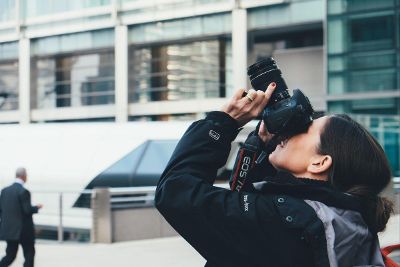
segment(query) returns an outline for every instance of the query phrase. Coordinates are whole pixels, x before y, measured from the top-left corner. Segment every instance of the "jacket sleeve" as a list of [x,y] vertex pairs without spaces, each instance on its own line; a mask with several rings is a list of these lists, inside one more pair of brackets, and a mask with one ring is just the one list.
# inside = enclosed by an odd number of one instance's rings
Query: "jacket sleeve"
[[243,249],[244,237],[255,240],[259,239],[258,233],[254,229],[261,228],[263,223],[259,220],[257,211],[267,215],[275,212],[272,203],[257,200],[260,196],[254,193],[240,192],[240,193],[212,186],[218,169],[225,164],[229,153],[231,141],[235,138],[238,132],[238,126],[235,120],[225,113],[219,112],[212,112],[203,120],[197,121],[190,126],[178,144],[166,168],[161,177],[157,187],[155,200],[156,206],[169,223],[207,260],[217,261],[222,258],[231,260],[231,266],[235,266],[243,259],[247,258],[248,265],[248,255],[244,255],[257,242],[248,242],[245,247],[249,249]]
[[38,207],[36,206],[32,206],[31,203],[31,196],[29,191],[24,189],[20,195],[20,201],[23,213],[25,214],[23,215],[31,215],[35,213],[38,213]]
[[2,214],[2,191],[0,191],[0,220],[1,222]]

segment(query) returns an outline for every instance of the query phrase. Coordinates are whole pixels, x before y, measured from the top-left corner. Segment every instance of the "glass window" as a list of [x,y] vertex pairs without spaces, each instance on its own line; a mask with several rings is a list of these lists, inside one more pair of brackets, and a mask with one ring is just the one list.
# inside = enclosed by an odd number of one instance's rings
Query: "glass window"
[[383,148],[388,159],[394,176],[400,176],[400,117],[391,115],[352,115],[353,118],[369,130],[381,145]]
[[367,71],[351,72],[349,76],[349,81],[348,92],[371,92],[393,90],[397,90],[397,77],[395,69],[390,69],[388,70],[373,70]]
[[51,57],[37,58],[32,58],[32,72],[31,76],[32,82],[32,106],[39,109],[44,108],[71,107],[94,105],[114,104],[114,51],[108,49],[96,52],[92,51],[84,53],[69,55],[56,55]]
[[[202,34],[216,34],[227,33],[231,31],[231,25],[232,23],[230,14],[227,14],[223,15],[212,15],[206,16],[201,18],[201,25],[199,28],[203,29],[202,30]],[[189,31],[193,30],[191,26],[187,25],[187,30],[192,29]]]
[[323,46],[323,33],[321,28],[311,30],[307,30],[292,32],[286,28],[282,28],[279,32],[270,33],[262,30],[249,33],[250,37],[250,47],[252,51],[250,53],[255,55],[250,55],[250,59],[249,62],[253,62],[260,57],[265,57],[273,55],[275,50],[282,50],[294,48]]
[[394,20],[394,16],[392,15],[390,16],[386,16],[374,17],[351,19],[349,23],[350,32],[349,30],[350,49],[353,51],[386,49],[394,47],[395,43]]
[[328,21],[328,31],[327,35],[328,47],[328,53],[331,54],[338,53],[342,53],[346,51],[346,43],[345,45],[346,40],[345,35],[346,37],[346,31],[347,29],[343,26],[345,25],[343,20],[339,19],[333,19]]
[[10,61],[0,61],[0,111],[9,110],[18,110],[18,60],[12,60]]
[[[139,146],[109,167],[95,178],[95,179],[100,177],[103,176],[114,176],[116,180],[117,178],[124,175],[128,176],[131,176],[135,171],[143,156],[143,154],[146,150],[148,145],[147,141]],[[129,186],[129,181],[125,181],[127,185],[125,186]]]
[[[281,5],[276,5],[270,4],[263,7],[251,8],[248,12],[248,29],[270,28],[311,22],[322,21],[324,20],[324,9],[325,1],[295,1],[285,1],[285,4]],[[253,2],[255,0],[247,0]]]
[[221,50],[225,49],[225,41],[202,41],[184,44],[179,44],[138,48],[131,47],[129,65],[130,70],[129,83],[130,102],[144,102],[166,100],[197,99],[215,97],[222,97],[225,93],[225,54]]
[[129,117],[129,121],[140,121],[144,122],[153,121],[193,121],[197,119],[198,117],[196,113],[185,113],[181,114],[169,114],[155,115],[135,116],[131,116]]
[[186,18],[184,19],[152,23],[144,24],[133,26],[129,29],[129,41],[132,43],[142,43],[169,40],[181,39],[191,37],[206,35],[214,35],[228,33],[231,31],[231,16],[229,12],[225,14],[211,15],[207,16]]
[[[179,140],[148,140],[141,144],[128,154],[124,156],[94,178],[86,187],[86,189],[91,189],[97,187],[118,187],[141,186],[152,186],[156,185],[170,158]],[[89,203],[87,196],[81,195],[73,206],[84,207]]]
[[14,19],[16,14],[15,11],[15,4],[16,0],[1,0],[0,3],[0,22],[7,21]]
[[337,73],[333,74],[331,73],[329,74],[328,83],[329,93],[332,94],[341,94],[345,93],[345,89],[347,84],[345,75],[342,73]]
[[0,60],[18,59],[18,42],[8,42],[6,43],[0,43]]
[[[171,2],[160,0],[155,0],[154,3],[154,5],[161,4],[159,3],[164,3],[167,5],[173,5],[173,6],[177,4],[189,3],[191,6],[194,5],[203,4],[227,2],[229,3],[230,0],[182,0],[168,1]],[[117,0],[121,3],[132,3],[143,2],[143,0]]]
[[329,113],[336,114],[338,114],[345,113],[348,108],[347,106],[347,102],[339,101],[331,101],[333,102],[328,102],[328,107]]
[[[225,52],[224,50],[225,56],[225,76],[223,77],[225,81],[225,95],[229,96],[235,90],[236,90],[235,86],[233,84],[233,70],[232,65],[233,67],[232,50],[232,44],[231,40],[227,40],[229,41],[226,41]],[[221,83],[223,83],[222,80]]]
[[384,133],[384,147],[385,153],[387,156],[389,160],[392,170],[393,175],[398,176],[400,175],[400,135],[399,131],[395,132],[396,131],[389,131]]
[[165,168],[177,144],[178,140],[166,140],[158,141],[152,140],[149,144],[145,151],[145,153],[140,160],[140,164],[137,169],[136,173],[139,175],[144,174],[146,175],[153,174],[161,175]]
[[328,13],[329,15],[334,14],[339,14],[344,12],[345,8],[345,4],[343,0],[329,0],[331,1],[327,1],[327,7]]
[[332,72],[333,71],[341,71],[345,70],[346,66],[346,58],[345,58],[341,56],[329,56],[328,61],[328,70]]
[[328,108],[329,112],[334,113],[342,113],[365,114],[400,114],[400,102],[399,98],[383,98],[381,99],[366,99],[354,100],[334,101],[328,102]]
[[394,7],[395,3],[395,0],[378,0],[380,1],[372,0],[361,0],[363,1],[357,0],[342,0],[347,8],[347,11],[351,12],[358,11],[374,10],[383,8]]
[[347,57],[348,63],[348,68],[353,69],[368,69],[379,68],[396,67],[396,56],[395,52],[391,51],[377,52],[373,51],[375,52],[371,52],[359,54],[360,53],[354,54],[350,54],[348,58]]
[[328,2],[327,0],[328,10],[328,14],[338,14],[346,12],[361,12],[369,10],[374,10],[378,9],[394,7],[395,3],[395,0],[378,0],[380,1],[372,0],[329,0]]
[[[397,33],[398,35],[397,42],[397,47],[400,48],[400,8],[398,8],[397,17],[397,25],[398,23],[397,27],[398,31]],[[399,61],[399,65],[400,67],[400,63]],[[400,1],[399,4],[400,6]]]
[[381,100],[373,99],[355,100],[351,101],[352,114],[353,113],[362,113],[366,114],[370,113],[370,111],[375,109],[375,110],[379,109],[382,110],[396,108],[396,103],[395,99],[391,99],[385,98],[387,99],[379,99]]
[[167,1],[163,0],[154,0],[150,1],[144,0],[118,0],[119,3],[122,10],[124,10],[123,14],[130,15],[142,15],[147,13],[153,15],[159,11],[167,11],[178,12],[189,9],[193,9],[200,8],[204,5],[212,5],[224,3],[229,4],[231,3],[231,0],[171,0]]
[[70,11],[80,10],[88,8],[109,5],[111,4],[111,0],[23,0],[23,16],[28,18],[33,17],[52,14]]
[[81,50],[109,47],[114,45],[114,34],[113,30],[107,30],[102,30],[96,31],[62,35],[38,39],[32,41],[32,55],[43,55],[70,52]]
[[[369,92],[399,90],[400,82],[400,77],[398,68],[400,55],[396,49],[400,34],[397,30],[396,20],[398,16],[393,10],[395,4],[395,0],[386,0],[378,1],[368,0],[364,1],[354,0],[333,0],[328,6],[328,14],[335,14],[333,15],[328,15],[327,31],[328,43],[328,92],[331,94],[342,94],[348,92]],[[355,107],[362,106],[368,102],[363,102],[363,105],[354,104]]]

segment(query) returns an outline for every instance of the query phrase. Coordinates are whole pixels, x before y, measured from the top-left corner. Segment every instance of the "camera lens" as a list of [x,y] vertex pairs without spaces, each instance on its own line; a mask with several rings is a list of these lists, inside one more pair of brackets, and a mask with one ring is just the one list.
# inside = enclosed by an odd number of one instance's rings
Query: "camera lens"
[[286,83],[282,77],[282,74],[275,61],[272,57],[264,58],[263,59],[248,67],[247,73],[250,79],[251,84],[254,89],[259,90],[265,91],[271,82],[275,82],[277,86],[267,106],[273,105],[273,104],[282,100],[290,97],[288,92]]
[[278,69],[276,63],[272,57],[268,58],[265,58],[248,67],[248,71],[247,73],[250,78],[250,80],[252,80],[264,72]]

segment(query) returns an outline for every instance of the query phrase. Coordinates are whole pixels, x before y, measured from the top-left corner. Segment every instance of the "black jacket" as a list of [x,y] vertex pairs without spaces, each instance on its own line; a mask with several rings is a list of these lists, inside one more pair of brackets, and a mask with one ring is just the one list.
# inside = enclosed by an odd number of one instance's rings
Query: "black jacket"
[[[318,216],[314,208],[303,199],[312,200],[342,209],[362,212],[362,203],[352,196],[336,191],[326,183],[305,179],[297,179],[287,173],[280,172],[257,184],[248,192],[236,192],[212,186],[218,169],[225,164],[229,153],[231,143],[238,133],[238,126],[235,120],[221,112],[212,112],[204,119],[192,124],[179,142],[158,184],[155,200],[156,206],[169,223],[207,260],[206,266],[250,267],[255,266],[330,266],[328,251],[327,246],[324,224]],[[347,253],[345,259],[350,258]]]
[[17,241],[21,239],[21,238],[26,239],[34,240],[34,227],[32,215],[38,212],[38,206],[31,206],[31,199],[30,192],[20,184],[16,183],[4,188],[1,192],[0,197],[0,240],[12,240]]

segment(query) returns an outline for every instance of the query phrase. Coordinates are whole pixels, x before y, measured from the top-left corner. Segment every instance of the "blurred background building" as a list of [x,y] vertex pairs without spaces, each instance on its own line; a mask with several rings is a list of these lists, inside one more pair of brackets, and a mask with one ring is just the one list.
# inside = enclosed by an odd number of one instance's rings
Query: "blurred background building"
[[300,88],[308,95],[317,111],[332,113],[342,112],[349,113],[369,128],[385,148],[395,175],[400,175],[400,125],[400,0],[163,0],[0,0],[0,123],[16,123],[25,124],[42,122],[109,121],[122,122],[142,120],[192,120],[220,107],[236,88],[249,86],[246,71],[247,66],[264,56],[275,56],[291,89]]

